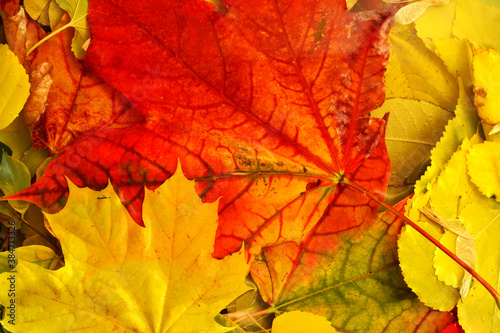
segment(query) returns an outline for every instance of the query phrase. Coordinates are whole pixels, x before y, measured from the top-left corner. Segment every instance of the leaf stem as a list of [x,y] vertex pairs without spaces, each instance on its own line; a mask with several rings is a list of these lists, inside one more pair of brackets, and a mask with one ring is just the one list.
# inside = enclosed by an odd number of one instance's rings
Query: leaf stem
[[72,18],[70,22],[47,35],[42,39],[40,40],[27,51],[26,56],[27,56],[32,52],[39,46],[44,42],[64,30],[70,27],[74,27],[75,23],[79,21],[87,16],[87,14],[86,14],[74,20]]
[[237,319],[232,320],[234,319],[228,318],[231,319],[234,323],[238,323],[244,320],[249,318],[253,318],[261,315],[272,314],[273,312],[271,307],[268,307],[268,308],[251,313],[247,313],[247,314]]
[[46,237],[43,232],[34,227],[27,221],[22,217],[18,216],[18,213],[9,205],[4,201],[0,201],[0,205],[1,204],[7,209],[13,213],[17,218],[18,222],[22,222],[23,223],[28,227],[30,228],[52,245],[56,251],[58,255],[62,257],[62,251],[59,245],[50,238]]
[[500,294],[481,276],[471,267],[437,240],[414,222],[399,212],[390,205],[376,196],[376,195],[357,184],[344,177],[340,181],[353,189],[363,194],[385,208],[404,221],[404,222],[412,227],[430,241],[437,247],[466,270],[468,272],[483,285],[494,298],[498,308],[500,309]]

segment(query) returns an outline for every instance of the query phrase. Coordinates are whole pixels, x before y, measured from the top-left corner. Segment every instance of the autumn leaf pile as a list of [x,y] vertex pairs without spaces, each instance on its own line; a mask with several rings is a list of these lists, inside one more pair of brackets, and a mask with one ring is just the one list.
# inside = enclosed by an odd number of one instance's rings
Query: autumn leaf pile
[[[364,10],[362,1],[347,12],[345,0],[224,1],[213,4],[200,0],[170,1],[153,0],[23,1],[0,0],[4,35],[0,50],[4,77],[0,102],[0,140],[2,149],[0,188],[4,195],[0,208],[6,227],[13,220],[24,241],[16,250],[17,267],[8,267],[8,251],[1,254],[0,305],[16,304],[15,324],[5,314],[0,322],[5,330],[15,332],[211,332],[224,331],[247,332],[442,332],[490,332],[500,331],[496,302],[483,286],[420,234],[393,215],[401,211],[478,271],[497,291],[499,286],[498,243],[500,205],[499,146],[500,47],[497,36],[500,7],[490,0],[453,0],[437,7],[429,0],[407,6],[388,4],[374,10]],[[385,196],[394,206],[393,211],[377,211]],[[16,281],[16,297],[7,295],[12,274]]]

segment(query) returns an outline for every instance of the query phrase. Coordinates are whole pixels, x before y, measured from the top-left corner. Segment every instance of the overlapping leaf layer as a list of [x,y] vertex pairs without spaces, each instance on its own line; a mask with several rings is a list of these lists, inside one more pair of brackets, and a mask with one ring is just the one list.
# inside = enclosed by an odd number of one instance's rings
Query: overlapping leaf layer
[[[222,197],[219,206],[220,223],[215,255],[223,256],[236,250],[242,240],[251,243],[256,254],[261,247],[285,241],[300,242],[320,219],[329,221],[335,231],[356,227],[373,216],[375,207],[359,194],[351,197],[336,187],[340,176],[344,176],[383,196],[387,182],[389,167],[383,136],[385,119],[372,119],[367,114],[384,100],[382,79],[388,54],[386,36],[395,7],[355,14],[346,12],[344,1],[262,2],[225,3],[227,10],[224,14],[214,12],[210,4],[195,0],[185,2],[143,1],[91,2],[89,18],[93,40],[83,62],[115,89],[122,92],[146,119],[146,123],[120,129],[104,129],[90,132],[79,138],[64,155],[50,164],[43,178],[36,185],[16,196],[35,202],[54,212],[62,206],[67,192],[64,176],[68,176],[76,185],[102,188],[110,178],[122,200],[138,223],[142,223],[141,211],[144,185],[155,187],[169,177],[179,157],[189,178],[197,180],[198,192],[207,202]],[[341,210],[348,220],[336,223],[333,210]],[[160,21],[151,19],[158,10],[166,14]]]

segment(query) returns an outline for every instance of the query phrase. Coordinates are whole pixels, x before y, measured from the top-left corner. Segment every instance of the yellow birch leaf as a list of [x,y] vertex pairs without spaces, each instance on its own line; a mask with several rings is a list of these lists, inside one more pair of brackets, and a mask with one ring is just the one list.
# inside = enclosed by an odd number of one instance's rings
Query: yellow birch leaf
[[[491,285],[498,291],[500,283],[500,241],[500,205],[494,202],[487,205],[483,204],[474,203],[464,208],[461,213],[461,219],[467,228],[475,238],[476,249],[475,264],[474,269]],[[466,332],[500,332],[500,311],[496,305],[495,301],[482,285],[476,281],[476,282],[471,288],[467,297],[463,301],[458,303],[458,313],[459,321]]]
[[471,68],[472,58],[472,50],[468,41],[454,38],[443,40],[433,40],[435,48],[434,52],[441,58],[450,73],[456,77],[461,79],[468,95],[472,97],[472,85],[473,85]]
[[[435,251],[433,261],[434,259],[434,266],[436,273],[436,275],[440,281],[442,281],[448,285],[458,289],[462,280],[464,276],[464,269],[457,263],[451,259],[444,253],[440,249],[436,248]],[[450,250],[456,254],[457,242],[457,236],[451,232],[447,232],[439,239],[440,243]]]
[[493,49],[479,50],[475,49],[473,59],[474,93],[474,101],[483,125],[490,125],[487,129],[485,126],[485,135],[493,134],[490,129],[499,124],[500,124],[500,54]]
[[226,305],[249,289],[244,282],[249,269],[243,250],[221,260],[213,259],[212,253],[218,217],[217,210],[218,202],[203,204],[194,189],[194,183],[186,179],[178,167],[177,173],[154,191],[146,190],[143,209],[145,227],[138,226],[130,217],[111,186],[99,192],[69,184],[70,194],[65,208],[55,215],[46,215],[53,233],[60,239],[66,266],[55,271],[50,271],[33,264],[20,260],[16,272],[3,273],[0,277],[0,303],[5,306],[11,302],[7,291],[10,284],[8,277],[13,276],[16,282],[16,312],[15,327],[6,316],[1,322],[6,329],[21,332],[142,332],[227,332],[228,327],[221,326],[214,319]]
[[[433,221],[444,227],[446,233],[440,238],[440,243],[454,253],[461,259],[471,267],[474,267],[474,261],[475,247],[473,237],[467,230],[459,218],[455,219],[445,219],[437,213],[426,207],[421,211]],[[434,266],[438,279],[455,288],[460,288],[460,295],[462,299],[467,296],[471,280],[471,275],[463,269],[460,265],[450,258],[443,252],[436,247],[434,259]]]
[[[425,193],[416,193],[410,202],[408,217],[417,223],[434,237],[439,240],[443,237],[444,231],[441,227],[421,213],[424,207],[429,207],[445,219],[455,219],[462,208],[471,203],[486,199],[482,195],[469,180],[466,167],[466,153],[473,143],[479,140],[477,135],[470,140],[464,137],[461,147],[451,157],[444,166],[441,172],[429,184]],[[412,228],[408,227],[402,231],[398,244],[398,252],[401,268],[406,282],[424,304],[442,311],[450,311],[455,306],[459,296],[458,290],[446,284],[443,280],[449,281],[449,278],[438,277],[436,271],[436,261],[435,257],[436,247]]]
[[372,112],[370,115],[381,118],[385,113],[390,112],[385,139],[391,163],[391,177],[386,198],[391,203],[395,203],[411,194],[415,182],[421,174],[430,159],[431,150],[439,140],[448,121],[453,117],[452,113],[434,104],[424,101],[399,98],[387,99],[380,108]]
[[0,46],[0,63],[2,64],[0,68],[0,130],[4,129],[14,121],[19,114],[28,98],[30,89],[29,78],[25,71],[24,67],[20,64],[15,54],[10,50],[8,45],[2,44]]
[[392,28],[389,36],[390,48],[390,55],[385,77],[386,83],[386,97],[389,98],[397,97],[423,100],[437,105],[450,111],[454,109],[458,95],[458,86],[455,78],[451,75],[438,57],[426,47],[416,34],[413,25],[400,25]]
[[431,164],[427,169],[425,173],[415,185],[415,193],[425,193],[433,180],[439,175],[443,167],[460,146],[465,138],[472,138],[477,129],[479,120],[476,109],[467,95],[463,86],[459,80],[460,93],[455,112],[456,117],[449,121],[445,128],[443,136],[432,151],[431,160]]
[[[402,230],[398,243],[398,254],[400,265],[405,281],[412,290],[418,297],[421,302],[430,307],[443,311],[451,311],[455,306],[459,298],[458,291],[454,288],[447,285],[438,279],[433,264],[433,260],[436,247],[418,232],[409,226],[405,226]],[[441,235],[435,227],[421,219],[420,215],[416,207],[424,205],[428,200],[428,195],[427,193],[413,199],[411,203],[412,207],[408,217],[416,223],[435,238],[440,239]]]
[[433,6],[427,9],[415,22],[415,26],[418,35],[429,49],[433,50],[434,48],[433,40],[444,40],[453,38],[452,28],[455,17],[456,4],[457,0],[451,0],[448,4],[441,6]]
[[486,142],[475,145],[470,149],[467,158],[467,167],[472,181],[486,197],[491,198],[492,196],[495,200],[500,202],[500,143],[496,142]]
[[453,26],[453,35],[459,38],[467,39],[484,48],[491,48],[500,51],[499,27],[500,17],[500,8],[498,7],[488,5],[479,0],[456,0],[456,9],[455,20]]
[[333,333],[338,332],[325,317],[308,312],[304,312],[296,310],[296,311],[287,312],[279,316],[273,321],[272,332],[275,333]]

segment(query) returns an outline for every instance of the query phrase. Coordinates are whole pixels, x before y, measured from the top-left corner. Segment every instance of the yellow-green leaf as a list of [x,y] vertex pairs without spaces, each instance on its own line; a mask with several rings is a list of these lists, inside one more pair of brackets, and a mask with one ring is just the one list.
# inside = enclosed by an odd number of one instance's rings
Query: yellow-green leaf
[[72,50],[77,58],[82,58],[85,54],[86,49],[84,49],[83,45],[90,37],[90,33],[86,17],[88,13],[88,0],[56,0],[60,7],[70,14],[71,21],[67,24],[75,28],[75,35],[72,42]]
[[26,11],[30,16],[32,18],[37,21],[41,24],[50,27],[53,31],[64,14],[64,10],[56,3],[56,0],[24,0],[24,7]]
[[2,64],[0,68],[0,130],[5,128],[14,121],[14,120],[19,114],[28,98],[30,91],[29,77],[25,72],[24,68],[19,62],[15,54],[9,49],[8,45],[0,44],[0,63]]
[[275,333],[333,333],[338,332],[325,317],[308,312],[304,312],[296,310],[296,311],[287,312],[277,317],[273,322],[272,332]]
[[[31,246],[23,246],[15,249],[15,260],[17,261],[21,260],[27,262],[32,263],[41,267],[49,270],[54,269],[57,265],[60,258],[54,251],[47,247],[36,245]],[[14,270],[15,264],[11,266],[12,262],[9,263],[9,251],[5,251],[0,253],[0,272],[5,272],[9,271]]]
[[430,159],[430,152],[440,138],[447,123],[454,115],[444,109],[429,102],[399,98],[392,98],[386,100],[380,108],[372,112],[372,116],[382,117],[385,113],[390,112],[385,138],[391,162],[391,179],[386,197],[389,202],[396,203],[411,193],[415,182],[420,176]]
[[21,160],[25,164],[28,169],[30,173],[31,177],[35,176],[38,168],[42,165],[49,155],[50,151],[48,148],[40,149],[31,148],[27,151],[26,151]]
[[475,145],[470,149],[467,158],[467,167],[472,181],[486,197],[493,197],[500,202],[500,143],[496,142],[489,142],[487,141],[483,143]]
[[221,260],[213,259],[212,253],[218,216],[217,211],[218,202],[203,204],[194,189],[194,183],[183,176],[179,166],[175,175],[154,191],[146,190],[143,209],[145,227],[138,226],[130,217],[110,185],[99,193],[86,188],[80,189],[70,184],[70,194],[65,208],[57,214],[46,216],[53,233],[60,239],[66,265],[55,271],[50,271],[33,264],[20,260],[17,267],[17,273],[6,273],[0,275],[0,301],[2,305],[9,304],[7,275],[15,274],[16,284],[17,316],[15,326],[8,323],[8,316],[1,322],[7,329],[26,332],[39,331],[40,327],[50,327],[51,332],[77,331],[82,332],[167,332],[227,332],[227,327],[220,326],[214,319],[229,302],[249,289],[244,283],[249,267],[243,250]]
[[12,157],[19,159],[21,159],[26,151],[32,146],[31,134],[27,129],[22,114],[14,120],[8,127],[0,131],[0,142],[8,146],[12,151]]
[[[4,195],[10,195],[18,192],[30,186],[31,184],[31,176],[27,167],[20,161],[8,155],[4,151],[2,154],[0,164],[0,189]],[[8,200],[9,204],[17,211],[24,215],[29,206],[29,202],[14,200]]]
[[28,52],[29,55],[36,47],[61,31],[71,27],[75,29],[75,34],[72,43],[72,50],[77,58],[81,58],[85,55],[86,47],[84,46],[90,37],[90,33],[87,22],[88,6],[88,0],[56,0],[57,4],[68,13],[71,19],[70,22],[58,28],[32,46]]

